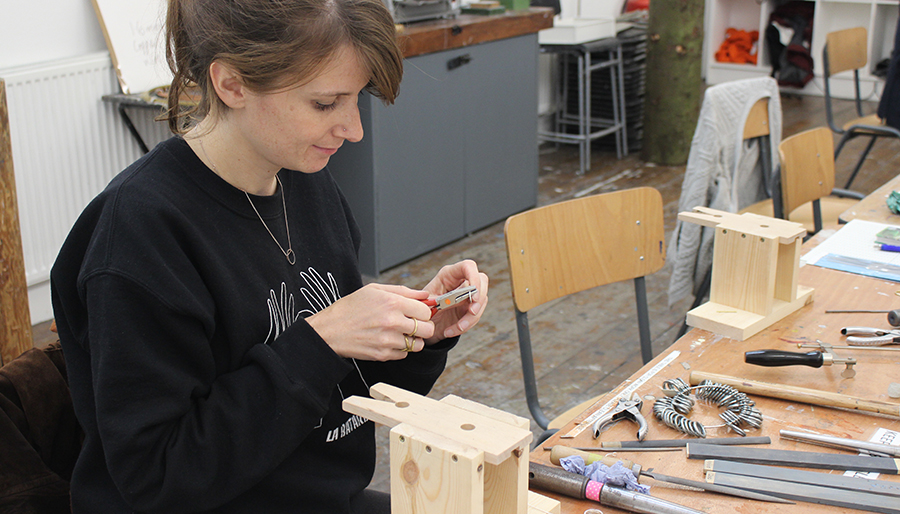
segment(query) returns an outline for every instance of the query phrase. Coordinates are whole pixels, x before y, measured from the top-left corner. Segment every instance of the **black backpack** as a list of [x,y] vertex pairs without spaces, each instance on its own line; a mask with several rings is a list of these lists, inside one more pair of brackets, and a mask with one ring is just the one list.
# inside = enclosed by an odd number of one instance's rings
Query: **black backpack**
[[[809,2],[787,2],[775,9],[770,17],[770,23],[765,32],[765,42],[772,67],[772,72],[771,76],[777,80],[779,86],[785,86],[802,88],[813,79],[813,59],[809,49],[807,40],[811,32],[812,13],[809,9]],[[783,45],[780,41],[779,32],[772,22],[777,22],[783,25],[793,27],[794,33],[788,45]]]

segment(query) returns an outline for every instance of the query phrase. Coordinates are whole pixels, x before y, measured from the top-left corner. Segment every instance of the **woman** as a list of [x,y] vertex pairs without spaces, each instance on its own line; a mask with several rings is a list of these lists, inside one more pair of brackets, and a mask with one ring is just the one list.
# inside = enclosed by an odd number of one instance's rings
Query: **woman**
[[[471,260],[444,267],[422,291],[380,284],[363,285],[356,262],[360,235],[346,202],[324,166],[343,143],[363,138],[356,99],[364,88],[392,103],[403,71],[391,16],[380,0],[170,0],[167,21],[167,55],[174,74],[168,122],[181,135],[164,142],[119,175],[86,209],[71,232],[51,273],[54,309],[66,358],[75,409],[87,435],[71,481],[73,512],[378,512],[390,507],[383,497],[366,490],[374,469],[374,426],[341,410],[343,397],[367,394],[369,386],[382,380],[425,395],[443,370],[447,354],[462,333],[478,322],[487,301],[488,279]],[[474,301],[432,316],[423,300],[464,285],[478,286]],[[190,119],[177,107],[177,98],[190,82],[198,84],[202,97]]]

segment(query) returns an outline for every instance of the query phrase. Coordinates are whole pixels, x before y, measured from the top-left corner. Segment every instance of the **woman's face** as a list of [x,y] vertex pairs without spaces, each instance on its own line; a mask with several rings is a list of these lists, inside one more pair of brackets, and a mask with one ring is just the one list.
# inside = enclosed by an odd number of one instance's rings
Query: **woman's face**
[[334,57],[313,80],[301,86],[275,93],[248,94],[246,108],[235,111],[239,129],[249,145],[251,154],[247,158],[263,168],[273,172],[285,168],[312,174],[325,167],[331,157],[346,140],[353,142],[362,140],[363,134],[357,102],[360,93],[369,81],[369,74],[352,48],[346,45],[339,48]]

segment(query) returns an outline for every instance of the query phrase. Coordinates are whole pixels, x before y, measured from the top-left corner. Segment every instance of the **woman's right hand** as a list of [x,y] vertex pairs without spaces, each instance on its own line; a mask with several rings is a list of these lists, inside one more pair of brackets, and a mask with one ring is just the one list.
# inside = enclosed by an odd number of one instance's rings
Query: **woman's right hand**
[[428,298],[429,293],[397,285],[369,284],[306,319],[306,320],[335,352],[342,357],[378,361],[398,360],[406,357],[408,334],[415,333],[411,343],[412,351],[421,351],[424,346],[423,340],[432,337],[434,333],[434,325],[430,320],[432,310],[421,301]]

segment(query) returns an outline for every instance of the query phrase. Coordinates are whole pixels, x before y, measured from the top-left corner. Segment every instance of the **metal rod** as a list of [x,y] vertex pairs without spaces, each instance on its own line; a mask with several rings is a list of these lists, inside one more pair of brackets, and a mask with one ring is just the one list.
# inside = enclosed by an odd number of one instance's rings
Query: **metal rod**
[[646,471],[641,474],[658,481],[696,488],[704,491],[762,501],[774,503],[782,503],[793,504],[794,502],[774,496],[741,489],[713,484],[666,475],[652,471]]
[[870,453],[900,457],[900,447],[883,444],[825,435],[798,432],[787,430],[780,430],[780,436],[785,439],[819,445],[834,448],[856,450],[864,450]]
[[[900,348],[893,348],[881,346],[861,346],[839,345],[830,345],[831,348],[841,349],[862,350],[891,351],[900,351]],[[798,348],[821,348],[820,344],[808,343],[798,343]]]
[[617,508],[631,512],[650,514],[703,514],[703,512],[645,494],[630,491],[596,482],[576,473],[571,473],[562,469],[529,462],[529,487],[540,489],[561,494],[581,500],[586,499],[596,501],[603,505]]
[[855,310],[851,309],[849,310],[826,310],[825,313],[882,313],[889,313],[889,310]]
[[[684,450],[684,446],[669,446],[667,447],[634,447],[612,448],[590,447],[568,447],[571,449],[586,452],[605,452],[609,453],[632,452],[653,452],[676,451],[680,451]],[[552,450],[552,447],[546,447],[545,445],[544,450]]]

